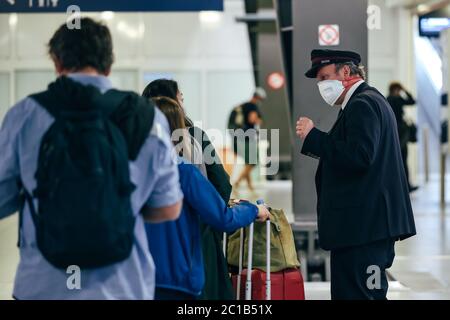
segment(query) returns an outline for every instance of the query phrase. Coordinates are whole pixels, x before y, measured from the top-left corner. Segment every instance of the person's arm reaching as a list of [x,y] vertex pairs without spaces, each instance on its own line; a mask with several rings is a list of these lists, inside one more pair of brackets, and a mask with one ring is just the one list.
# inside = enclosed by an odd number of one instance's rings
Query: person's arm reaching
[[197,168],[189,164],[184,164],[180,166],[180,171],[183,190],[185,197],[185,202],[195,210],[199,215],[202,221],[207,224],[220,231],[231,232],[250,224],[256,220],[265,221],[268,216],[268,210],[263,206],[258,206],[248,203],[242,203],[232,208],[228,208],[226,204],[210,182],[204,177],[200,173]]
[[317,157],[340,170],[352,172],[357,171],[365,171],[371,166],[376,156],[379,144],[381,131],[380,121],[374,109],[365,101],[358,99],[347,106],[345,124],[346,137],[342,140],[336,140],[333,136],[314,128],[307,135],[301,152],[306,155]]

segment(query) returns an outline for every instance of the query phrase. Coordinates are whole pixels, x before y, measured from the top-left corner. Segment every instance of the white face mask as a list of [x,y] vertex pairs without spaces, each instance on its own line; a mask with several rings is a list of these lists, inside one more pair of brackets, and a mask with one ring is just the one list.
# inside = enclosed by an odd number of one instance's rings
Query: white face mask
[[326,103],[332,106],[334,106],[339,97],[340,97],[345,90],[345,88],[340,80],[325,80],[318,82],[318,84],[319,90],[322,97]]

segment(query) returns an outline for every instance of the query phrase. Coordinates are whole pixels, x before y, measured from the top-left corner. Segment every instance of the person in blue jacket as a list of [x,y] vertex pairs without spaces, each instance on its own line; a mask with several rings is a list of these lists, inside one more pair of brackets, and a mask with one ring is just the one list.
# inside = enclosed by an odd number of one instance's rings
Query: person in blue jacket
[[[193,300],[200,296],[205,282],[199,221],[203,222],[212,226],[216,229],[226,232],[232,232],[255,221],[265,221],[270,214],[265,206],[257,206],[247,202],[241,202],[232,208],[228,207],[214,187],[195,165],[180,158],[179,168],[180,184],[184,197],[182,211],[178,220],[173,222],[157,224],[147,224],[146,228],[149,247],[156,266],[156,285],[155,300]],[[168,118],[171,133],[178,129],[185,129],[183,111],[176,101],[165,97],[153,99],[157,106]],[[185,149],[192,149],[192,141],[185,137],[183,145]],[[180,145],[179,141],[173,141],[176,147]],[[186,151],[182,154],[186,158]]]

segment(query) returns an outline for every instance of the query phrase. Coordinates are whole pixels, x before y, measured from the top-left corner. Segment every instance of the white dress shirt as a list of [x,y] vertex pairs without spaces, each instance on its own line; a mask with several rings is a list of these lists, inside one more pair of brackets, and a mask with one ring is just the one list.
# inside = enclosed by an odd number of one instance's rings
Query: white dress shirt
[[365,82],[364,80],[359,80],[361,81],[356,82],[348,91],[346,94],[344,101],[341,107],[342,110],[344,110],[344,109],[348,103],[350,99],[359,86]]

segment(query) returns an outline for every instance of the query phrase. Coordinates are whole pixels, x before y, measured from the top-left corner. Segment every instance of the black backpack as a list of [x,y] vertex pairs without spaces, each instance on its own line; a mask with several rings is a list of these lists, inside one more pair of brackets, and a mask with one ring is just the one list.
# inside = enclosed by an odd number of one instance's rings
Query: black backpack
[[[129,176],[129,152],[126,138],[118,125],[111,120],[113,112],[130,98],[130,93],[111,90],[104,94],[97,92],[95,107],[73,108],[63,108],[52,103],[50,91],[31,96],[56,119],[43,137],[40,147],[36,176],[37,186],[32,195],[25,194],[36,230],[37,245],[44,257],[57,268],[66,268],[71,265],[76,265],[82,268],[96,268],[106,266],[126,259],[130,254],[133,246],[135,218],[132,210],[130,198],[134,188]],[[39,208],[35,210],[34,199],[38,200]],[[153,125],[154,110],[152,110],[152,122],[149,128]],[[95,90],[89,85],[89,90]]]
[[244,117],[243,108],[241,104],[233,109],[229,117],[227,128],[230,130],[233,130],[240,129],[244,128]]

